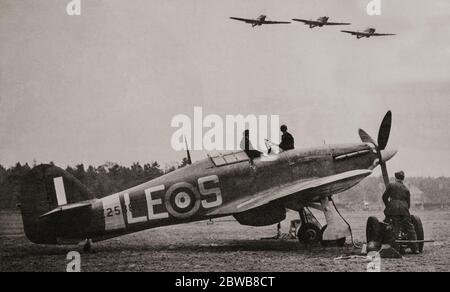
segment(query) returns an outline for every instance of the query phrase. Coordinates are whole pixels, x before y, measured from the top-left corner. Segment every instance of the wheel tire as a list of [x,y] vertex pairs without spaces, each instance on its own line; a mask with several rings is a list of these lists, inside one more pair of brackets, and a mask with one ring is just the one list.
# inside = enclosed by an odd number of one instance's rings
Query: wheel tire
[[335,240],[323,240],[323,235],[327,227],[327,225],[326,225],[322,227],[321,234],[322,236],[320,242],[323,247],[342,247],[344,246],[346,241],[346,237]]
[[372,242],[378,243],[381,244],[382,238],[382,230],[381,225],[378,219],[377,218],[372,216],[368,218],[366,226],[366,237],[367,243]]
[[[417,236],[417,240],[424,240],[424,231],[422,222],[419,216],[411,215],[411,219],[415,229]],[[420,254],[421,253],[423,252],[424,244],[423,242],[417,244],[419,249]]]
[[315,244],[319,242],[322,236],[321,234],[321,230],[317,225],[310,223],[304,223],[306,224],[302,224],[297,233],[297,236],[300,242],[308,245],[313,244]]

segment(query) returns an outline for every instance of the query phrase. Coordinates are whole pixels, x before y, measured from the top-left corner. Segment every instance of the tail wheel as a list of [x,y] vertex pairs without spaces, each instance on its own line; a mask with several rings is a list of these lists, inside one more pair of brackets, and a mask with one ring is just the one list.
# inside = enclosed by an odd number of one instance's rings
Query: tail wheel
[[303,224],[302,224],[297,233],[297,236],[300,242],[301,242],[308,245],[311,244],[315,244],[319,242],[320,242],[322,235],[321,230],[317,225],[310,223],[305,223]]
[[[322,236],[320,242],[323,247],[342,247],[345,245],[346,239],[346,237],[335,240],[324,240],[323,241]],[[327,225],[324,225],[321,231],[321,236],[324,233],[327,227]]]
[[379,221],[376,217],[369,217],[367,221],[366,228],[366,238],[368,249],[370,249],[370,251],[374,250],[378,250],[381,246],[382,238],[382,230],[381,225]]
[[[417,240],[424,240],[424,231],[422,222],[419,216],[411,215],[411,219],[415,229],[417,236]],[[419,252],[423,253],[424,243],[422,242],[420,243],[418,243]]]

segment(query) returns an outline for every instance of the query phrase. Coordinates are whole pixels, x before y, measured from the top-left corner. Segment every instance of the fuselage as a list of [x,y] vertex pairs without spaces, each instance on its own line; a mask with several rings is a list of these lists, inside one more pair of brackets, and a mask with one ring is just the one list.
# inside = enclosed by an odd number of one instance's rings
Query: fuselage
[[257,22],[252,25],[253,27],[257,26],[261,26],[264,22],[266,20],[267,16],[263,15],[260,15],[256,20]]
[[330,17],[323,16],[325,17],[320,17],[315,21],[318,23],[310,23],[309,26],[310,28],[321,27],[322,27],[328,22],[329,18]]
[[[377,166],[378,156],[372,147],[367,144],[351,144],[345,145],[326,146],[310,149],[297,149],[260,157],[251,161],[243,151],[207,158],[188,166],[127,190],[93,201],[91,210],[84,219],[86,228],[82,230],[71,230],[66,224],[64,229],[65,237],[76,239],[78,233],[80,239],[89,238],[96,240],[101,240],[156,227],[202,220],[218,217],[207,215],[216,209],[241,197],[249,197],[267,189],[295,182],[314,179],[357,169],[372,169]],[[311,196],[304,196],[294,197],[296,204],[300,204],[320,199],[320,194],[311,194]],[[338,192],[345,191],[349,186],[334,191]]]
[[370,38],[376,31],[376,29],[374,28],[366,28],[368,29],[364,30],[365,35],[359,35],[357,36],[358,40],[360,38],[366,37],[364,38]]

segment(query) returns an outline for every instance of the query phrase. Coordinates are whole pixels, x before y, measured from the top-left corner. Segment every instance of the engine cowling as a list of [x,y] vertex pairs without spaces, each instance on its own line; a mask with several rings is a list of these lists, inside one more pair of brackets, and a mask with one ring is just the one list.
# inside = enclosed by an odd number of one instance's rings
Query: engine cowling
[[276,224],[282,221],[286,218],[286,210],[283,206],[273,205],[265,205],[260,207],[236,214],[233,215],[236,220],[242,225],[255,226],[266,226]]

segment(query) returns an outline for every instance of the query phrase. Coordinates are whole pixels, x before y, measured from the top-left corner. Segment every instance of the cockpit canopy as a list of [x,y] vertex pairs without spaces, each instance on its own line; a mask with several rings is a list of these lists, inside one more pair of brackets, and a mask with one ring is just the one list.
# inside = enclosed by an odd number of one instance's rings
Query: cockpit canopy
[[248,156],[245,151],[238,151],[240,152],[236,152],[224,154],[219,154],[214,156],[210,156],[210,158],[216,167],[218,167],[237,163],[248,161],[251,159]]

